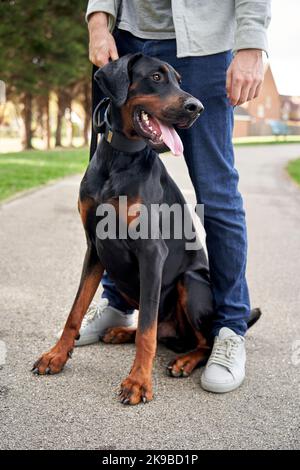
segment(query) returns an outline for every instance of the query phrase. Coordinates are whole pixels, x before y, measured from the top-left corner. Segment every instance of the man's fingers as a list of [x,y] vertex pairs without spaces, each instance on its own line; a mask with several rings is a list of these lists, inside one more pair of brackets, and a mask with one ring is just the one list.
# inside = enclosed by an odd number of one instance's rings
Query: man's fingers
[[237,105],[240,105],[255,98],[259,95],[262,85],[261,81],[258,81],[250,82],[247,80],[245,80],[243,85],[241,89],[240,96],[238,100]]
[[253,98],[255,98],[259,96],[263,83],[262,81],[261,81],[256,88]]
[[245,81],[242,86],[240,95],[239,100],[238,99],[237,105],[240,105],[244,103],[249,100],[249,94],[251,87],[251,82],[247,81]]
[[232,106],[240,105],[252,99],[257,97],[261,89],[263,77],[263,72],[262,51],[254,49],[245,49],[243,50],[239,50],[234,57],[227,72],[226,81],[226,85],[227,95]]
[[110,49],[110,56],[113,61],[118,59],[119,57],[115,42],[114,40],[113,42]]
[[229,99],[230,95],[231,89],[232,78],[232,74],[231,67],[229,67],[227,71],[226,80],[226,88],[227,96]]
[[98,67],[101,67],[105,65],[109,62],[109,55],[108,53],[98,52],[92,52],[90,55],[90,61],[95,65]]
[[102,67],[108,63],[110,59],[115,60],[119,58],[118,53],[114,39],[112,37],[99,44],[98,37],[97,42],[94,38],[90,46],[90,52],[89,57],[91,62],[97,66]]
[[115,42],[113,37],[110,33],[107,27],[103,28],[97,27],[99,28],[89,28],[90,33],[89,50],[89,55],[90,61],[98,67],[102,67],[108,63],[110,59],[114,60],[118,58],[118,54]]
[[248,101],[252,100],[255,96],[258,85],[259,87],[259,83],[258,81],[254,81],[254,82],[251,87],[249,91],[248,97],[247,101]]
[[107,54],[104,55],[102,54],[98,57],[98,61],[99,65],[97,66],[101,67],[105,65],[109,62],[109,55]]
[[230,94],[229,97],[230,101],[232,105],[233,106],[237,105],[238,102],[240,98],[243,81],[242,77],[238,76],[240,75],[236,75],[232,77]]

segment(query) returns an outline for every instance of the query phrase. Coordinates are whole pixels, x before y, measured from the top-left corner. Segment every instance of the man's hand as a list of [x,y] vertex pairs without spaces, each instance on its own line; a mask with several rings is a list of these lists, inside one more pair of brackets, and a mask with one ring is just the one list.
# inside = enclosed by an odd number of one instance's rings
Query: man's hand
[[110,59],[114,60],[118,59],[118,54],[114,38],[113,37],[108,28],[108,21],[107,14],[103,12],[97,12],[92,14],[89,18],[88,24],[89,34],[89,58],[92,63],[99,67],[101,67],[108,63]]
[[242,104],[255,98],[259,95],[263,80],[264,72],[263,68],[262,51],[257,49],[244,49],[237,52],[227,71],[227,75],[226,86],[228,99],[233,106]]

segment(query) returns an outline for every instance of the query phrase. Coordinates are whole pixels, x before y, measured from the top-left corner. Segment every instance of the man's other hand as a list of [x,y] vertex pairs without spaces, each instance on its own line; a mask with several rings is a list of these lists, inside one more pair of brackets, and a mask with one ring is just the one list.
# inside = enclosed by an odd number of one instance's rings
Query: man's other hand
[[240,105],[257,97],[262,86],[264,73],[262,55],[262,51],[257,49],[245,49],[243,50],[239,50],[234,57],[227,71],[227,75],[226,86],[228,98],[232,106]]
[[88,23],[89,35],[89,58],[92,63],[99,67],[103,66],[109,62],[109,59],[114,60],[118,59],[118,54],[114,38],[113,37],[108,28],[108,21],[107,14],[103,12],[97,12],[90,15]]

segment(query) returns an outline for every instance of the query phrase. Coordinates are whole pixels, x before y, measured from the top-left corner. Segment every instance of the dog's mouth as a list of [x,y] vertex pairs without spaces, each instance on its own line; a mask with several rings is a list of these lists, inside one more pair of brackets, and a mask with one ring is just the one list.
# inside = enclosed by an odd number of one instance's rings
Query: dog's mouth
[[133,116],[133,120],[134,128],[137,134],[147,140],[149,145],[159,152],[162,152],[170,150],[175,155],[182,155],[183,151],[183,145],[179,136],[173,126],[162,121],[142,109],[135,109]]

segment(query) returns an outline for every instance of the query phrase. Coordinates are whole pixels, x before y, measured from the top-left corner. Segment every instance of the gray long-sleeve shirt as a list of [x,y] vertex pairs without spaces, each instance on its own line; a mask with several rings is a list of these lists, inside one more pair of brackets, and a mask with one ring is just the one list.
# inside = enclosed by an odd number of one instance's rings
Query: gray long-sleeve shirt
[[163,39],[176,38],[178,57],[209,55],[227,50],[236,50],[252,48],[268,51],[266,31],[270,21],[270,8],[271,0],[89,0],[87,9],[86,18],[93,12],[102,11],[109,14],[109,27],[111,32],[117,23],[120,29],[127,30],[136,36],[147,39]]

